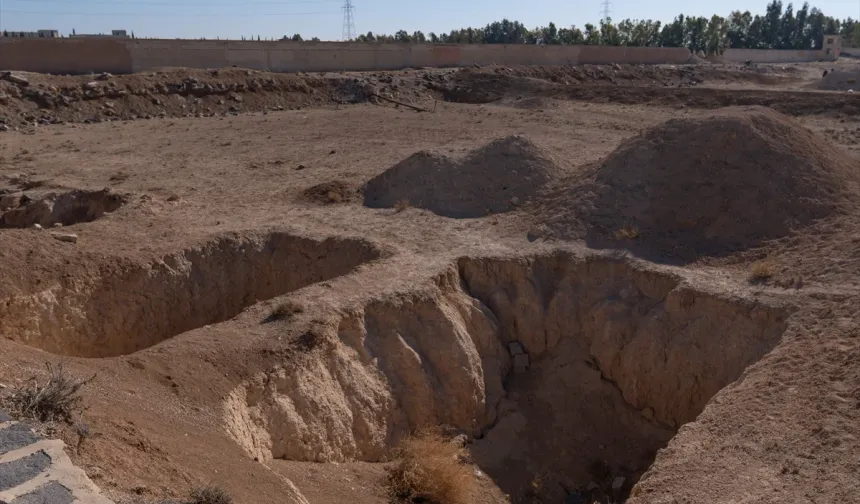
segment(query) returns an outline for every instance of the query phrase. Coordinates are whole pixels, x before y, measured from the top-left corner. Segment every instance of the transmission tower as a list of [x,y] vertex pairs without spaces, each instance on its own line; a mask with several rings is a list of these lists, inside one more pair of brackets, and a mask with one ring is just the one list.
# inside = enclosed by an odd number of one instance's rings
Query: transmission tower
[[605,21],[609,20],[611,17],[611,4],[610,0],[602,0],[601,7],[602,5],[602,20]]
[[354,5],[352,4],[352,0],[344,0],[344,4],[342,8],[343,12],[343,25],[342,38],[344,41],[348,41],[352,40],[356,37],[353,13],[354,15]]

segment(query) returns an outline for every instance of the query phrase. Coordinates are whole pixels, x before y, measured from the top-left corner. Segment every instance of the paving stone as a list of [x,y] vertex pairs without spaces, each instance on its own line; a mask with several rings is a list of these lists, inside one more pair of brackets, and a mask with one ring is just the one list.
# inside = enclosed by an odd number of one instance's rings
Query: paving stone
[[0,412],[0,422],[7,422],[12,420],[5,412],[1,411]]
[[0,430],[0,455],[29,445],[37,442],[40,438],[34,434],[30,428],[24,424],[16,424]]
[[70,504],[75,502],[75,498],[70,491],[60,484],[56,482],[50,482],[31,493],[20,496],[11,502],[11,504]]
[[15,487],[32,479],[41,473],[51,465],[51,459],[43,450],[23,458],[0,464],[0,491],[4,491]]

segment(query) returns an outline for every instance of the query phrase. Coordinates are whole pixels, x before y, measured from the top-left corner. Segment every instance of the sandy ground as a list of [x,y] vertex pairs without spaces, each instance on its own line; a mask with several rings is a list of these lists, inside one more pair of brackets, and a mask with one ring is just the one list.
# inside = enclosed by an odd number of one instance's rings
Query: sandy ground
[[[62,362],[76,374],[98,376],[84,392],[87,409],[81,419],[96,433],[70,455],[108,494],[119,500],[183,495],[190,486],[218,483],[244,504],[300,502],[299,492],[310,503],[384,502],[385,444],[354,448],[325,444],[337,436],[283,430],[302,439],[302,450],[275,439],[261,449],[258,436],[244,435],[235,399],[263,376],[288,392],[305,386],[271,377],[295,367],[327,376],[349,348],[345,320],[364,309],[364,332],[375,322],[389,320],[402,335],[422,329],[396,317],[413,309],[426,326],[436,320],[419,306],[425,297],[435,298],[460,257],[498,257],[515,262],[562,252],[580,260],[613,253],[588,249],[583,241],[532,238],[540,219],[525,209],[473,219],[451,219],[417,208],[365,208],[359,195],[310,201],[302,191],[335,180],[349,192],[416,152],[427,149],[456,157],[508,135],[523,135],[549,155],[565,175],[575,175],[642,131],[672,118],[707,116],[711,108],[734,104],[773,105],[856,159],[860,134],[860,104],[851,93],[808,90],[828,63],[767,68],[697,67],[692,70],[701,83],[649,82],[639,74],[625,82],[600,82],[600,75],[579,86],[566,70],[475,72],[482,103],[462,103],[470,94],[460,72],[438,71],[447,81],[407,74],[409,80],[436,82],[414,94],[398,90],[397,99],[434,111],[419,112],[378,100],[345,105],[325,99],[302,99],[300,109],[261,99],[257,109],[213,112],[210,117],[169,117],[84,124],[82,117],[51,109],[65,124],[35,125],[18,118],[26,103],[5,110],[18,131],[0,132],[0,188],[32,194],[111,188],[126,204],[92,221],[45,229],[0,229],[0,344],[0,382],[9,388],[42,371],[44,361]],[[760,302],[781,331],[713,392],[703,377],[697,401],[677,416],[629,398],[623,373],[592,362],[594,350],[566,341],[555,354],[531,351],[533,373],[503,375],[506,405],[516,414],[487,421],[471,444],[480,489],[476,502],[556,502],[592,481],[622,476],[634,503],[856,502],[860,491],[860,387],[858,323],[860,222],[854,213],[729,256],[705,257],[678,267],[627,257],[638,270],[671,277],[751,311]],[[756,286],[748,281],[751,265],[764,258],[772,266],[773,280]],[[286,300],[301,304],[302,312],[286,320],[266,322],[274,307]],[[281,265],[243,258],[251,249],[265,262],[281,247],[292,248]],[[89,321],[77,332],[61,328],[81,316],[61,306],[76,304]],[[369,309],[393,299],[409,305],[372,318]],[[730,341],[730,325],[704,332],[714,341]],[[76,244],[53,239],[51,232],[75,233]],[[387,73],[367,77],[377,92]],[[73,447],[78,442],[71,427],[60,432]],[[496,88],[483,86],[485,77],[506,79]],[[190,284],[172,280],[175,271],[186,271]],[[459,421],[436,412],[427,419]],[[593,467],[596,459],[606,460],[607,470]],[[847,73],[855,62],[838,63]],[[407,421],[394,420],[394,433]]]

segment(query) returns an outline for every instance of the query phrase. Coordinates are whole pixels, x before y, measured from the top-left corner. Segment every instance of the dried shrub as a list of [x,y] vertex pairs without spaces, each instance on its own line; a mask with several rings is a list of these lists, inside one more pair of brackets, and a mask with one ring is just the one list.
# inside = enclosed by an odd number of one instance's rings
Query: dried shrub
[[399,213],[411,208],[411,203],[407,200],[403,199],[396,202],[394,206],[395,213]]
[[226,491],[219,487],[215,486],[208,486],[206,487],[195,488],[191,490],[187,504],[233,504],[233,499]]
[[760,284],[765,282],[772,278],[774,274],[774,268],[773,264],[767,261],[760,261],[755,263],[751,266],[748,278],[749,283],[754,284]]
[[83,410],[81,403],[80,390],[94,379],[95,375],[87,379],[79,379],[72,376],[64,369],[63,364],[54,365],[46,362],[47,373],[47,379],[42,380],[38,377],[34,376],[24,385],[14,389],[10,395],[6,397],[4,401],[13,412],[22,417],[32,418],[42,422],[63,421],[71,425],[73,415]]
[[265,322],[272,322],[276,321],[287,320],[298,314],[303,312],[304,308],[297,302],[290,300],[279,304],[276,306],[265,320]]
[[437,430],[422,432],[403,441],[396,452],[398,460],[394,466],[389,469],[387,483],[389,495],[394,501],[405,502],[420,502],[430,504],[464,504],[471,503],[475,485],[474,473],[467,464],[468,455],[462,444],[458,444],[444,438]]
[[638,229],[633,226],[626,226],[619,229],[615,231],[615,238],[618,240],[634,240],[638,239],[640,234]]

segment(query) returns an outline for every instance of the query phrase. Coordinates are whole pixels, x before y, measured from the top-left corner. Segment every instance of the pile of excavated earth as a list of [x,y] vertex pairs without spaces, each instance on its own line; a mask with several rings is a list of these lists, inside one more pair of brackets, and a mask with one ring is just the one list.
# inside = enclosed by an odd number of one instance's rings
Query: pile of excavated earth
[[[372,104],[256,115],[47,127],[28,135],[6,135],[0,162],[0,285],[0,397],[24,385],[45,361],[62,361],[74,375],[97,377],[81,391],[86,406],[70,425],[51,425],[53,435],[66,441],[70,457],[113,502],[147,504],[185,495],[191,487],[217,485],[244,504],[365,502],[500,503],[851,502],[860,494],[860,368],[860,257],[860,167],[853,154],[831,143],[815,120],[792,118],[760,105],[696,111],[573,102],[549,90],[563,79],[611,78],[667,78],[667,71],[599,68],[413,73],[429,93],[454,93],[466,74],[542,81],[536,93],[483,106],[446,103],[432,114]],[[231,68],[209,76],[236,82],[216,85],[189,70],[178,87],[151,76],[103,76],[82,86],[69,77],[30,76],[26,85],[7,77],[3,88],[48,101],[45,110],[78,110],[139,84],[140,88],[118,97],[129,114],[155,95],[190,113],[232,98],[246,77],[259,81],[235,96],[293,97],[307,107],[311,95],[341,93],[381,96],[377,85],[347,76],[265,76]],[[445,498],[388,491],[406,439],[430,428],[468,455],[446,460],[436,474],[459,478]],[[0,495],[26,496],[22,483],[3,483],[17,456],[0,452]],[[684,67],[671,75],[710,75]]]

